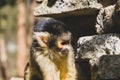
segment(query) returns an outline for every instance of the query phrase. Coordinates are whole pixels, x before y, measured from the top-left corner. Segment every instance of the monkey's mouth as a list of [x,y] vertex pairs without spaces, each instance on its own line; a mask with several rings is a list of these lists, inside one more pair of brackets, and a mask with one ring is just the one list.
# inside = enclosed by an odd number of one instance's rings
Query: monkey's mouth
[[61,52],[62,55],[67,55],[69,52],[69,50],[67,49],[62,49]]

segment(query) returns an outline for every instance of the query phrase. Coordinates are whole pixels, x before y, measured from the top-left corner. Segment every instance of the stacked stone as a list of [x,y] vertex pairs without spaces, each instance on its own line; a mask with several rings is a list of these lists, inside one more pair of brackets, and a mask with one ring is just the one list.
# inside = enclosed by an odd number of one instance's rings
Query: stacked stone
[[119,62],[120,58],[120,40],[120,22],[120,0],[118,0],[115,4],[105,7],[101,8],[97,16],[96,20],[96,24],[95,26],[97,34],[100,34],[98,35],[84,37],[80,37],[78,41],[78,45],[77,52],[80,58],[83,59],[89,59],[89,61],[91,68],[91,76],[92,80],[120,80],[120,76],[118,72],[119,72],[120,68]]

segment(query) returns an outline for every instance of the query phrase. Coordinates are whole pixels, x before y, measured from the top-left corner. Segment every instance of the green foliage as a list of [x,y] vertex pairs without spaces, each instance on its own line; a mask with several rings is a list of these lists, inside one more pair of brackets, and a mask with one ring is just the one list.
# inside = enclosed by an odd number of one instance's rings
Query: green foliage
[[17,0],[0,0],[0,8],[8,4],[11,5],[15,5],[15,4]]
[[17,12],[17,6],[14,6],[6,5],[0,9],[0,13],[1,11],[0,16],[0,23],[1,21],[0,28],[0,32],[10,31],[15,32],[16,32],[17,28],[17,14],[18,10]]

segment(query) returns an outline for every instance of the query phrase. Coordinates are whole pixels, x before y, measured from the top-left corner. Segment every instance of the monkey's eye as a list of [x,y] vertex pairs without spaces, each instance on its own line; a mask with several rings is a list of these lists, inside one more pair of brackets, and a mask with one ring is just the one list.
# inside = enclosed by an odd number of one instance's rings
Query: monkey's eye
[[67,45],[71,42],[69,41],[64,41],[60,44],[65,45]]

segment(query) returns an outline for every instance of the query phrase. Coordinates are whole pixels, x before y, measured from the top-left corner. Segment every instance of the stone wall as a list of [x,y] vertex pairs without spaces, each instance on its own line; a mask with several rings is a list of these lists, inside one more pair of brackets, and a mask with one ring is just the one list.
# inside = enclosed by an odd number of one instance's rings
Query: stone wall
[[[119,61],[118,62],[117,60],[118,57],[118,60],[120,59],[120,56],[119,58],[118,56],[115,61],[114,58],[115,60],[114,56],[108,57],[108,61],[106,62],[107,57],[106,59],[101,58],[102,56],[107,55],[120,55],[120,36],[119,34],[115,34],[111,33],[112,34],[108,34],[96,35],[88,36],[80,37],[77,43],[78,44],[77,47],[77,53],[80,60],[88,60],[89,64],[90,64],[90,68],[91,76],[92,80],[97,80],[97,76],[99,75],[100,77],[98,78],[101,78],[102,75],[102,80],[106,80],[106,78],[107,76],[107,79],[111,80],[111,76],[113,79],[114,80],[116,80],[116,77],[117,76],[117,78],[117,80],[120,76],[118,76],[116,75],[116,76],[114,76],[117,72],[118,73],[116,69],[114,69],[115,68],[117,68],[119,71],[120,67],[119,69],[120,66],[116,64],[119,64]],[[106,70],[105,72],[103,71],[107,68],[111,68],[110,69],[112,68],[111,66],[114,66],[113,67],[114,72],[108,69],[106,73]],[[98,74],[98,69],[99,71],[100,74]],[[110,62],[112,61],[112,59],[114,63]],[[110,63],[113,65],[110,66]],[[113,73],[114,75],[112,75]],[[104,77],[105,75],[106,77]],[[107,66],[109,67],[106,67]],[[115,71],[116,70],[116,73]]]

